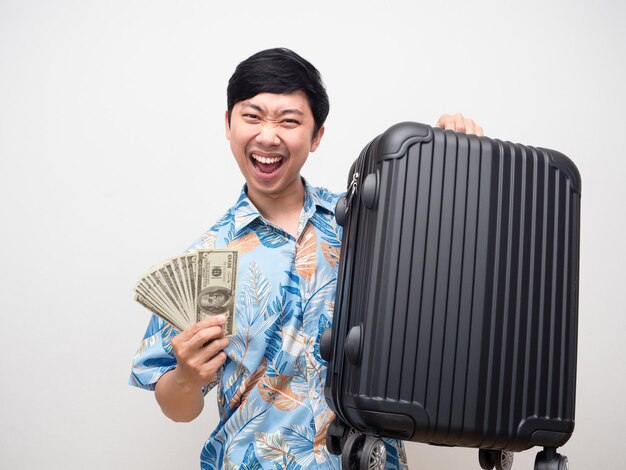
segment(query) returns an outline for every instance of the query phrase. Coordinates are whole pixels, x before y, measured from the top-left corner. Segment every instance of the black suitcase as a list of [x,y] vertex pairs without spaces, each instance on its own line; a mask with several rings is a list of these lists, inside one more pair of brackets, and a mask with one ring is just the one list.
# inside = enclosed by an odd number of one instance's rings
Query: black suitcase
[[567,459],[555,451],[570,438],[574,427],[578,295],[580,184],[578,169],[567,157],[555,151],[454,132],[406,121],[394,126],[368,144],[352,167],[346,196],[337,204],[336,217],[344,229],[333,328],[322,335],[321,350],[328,363],[325,396],[336,417],[326,434],[329,451],[341,455],[344,468],[383,468],[385,448],[380,436],[440,445],[478,448],[481,468],[510,468],[513,453],[535,446],[544,446],[534,462],[536,470],[567,468]]

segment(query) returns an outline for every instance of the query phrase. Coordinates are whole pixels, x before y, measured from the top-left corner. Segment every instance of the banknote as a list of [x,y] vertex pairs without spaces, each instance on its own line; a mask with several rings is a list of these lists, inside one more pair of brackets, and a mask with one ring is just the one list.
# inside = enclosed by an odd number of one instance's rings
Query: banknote
[[136,301],[180,331],[209,316],[223,314],[226,318],[224,330],[226,335],[233,335],[236,331],[235,314],[238,267],[238,252],[233,250],[201,249],[171,258],[150,269],[139,281],[134,288]]
[[224,326],[225,334],[229,335],[234,333],[234,315],[237,268],[237,251],[230,251],[198,250],[197,265],[197,276],[196,321],[200,321],[208,316],[222,314],[226,315],[226,321]]

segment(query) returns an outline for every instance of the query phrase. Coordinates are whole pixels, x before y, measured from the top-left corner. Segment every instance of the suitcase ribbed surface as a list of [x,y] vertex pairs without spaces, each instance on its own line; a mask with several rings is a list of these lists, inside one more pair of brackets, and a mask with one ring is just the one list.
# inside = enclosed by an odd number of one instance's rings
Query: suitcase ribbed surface
[[[576,353],[580,190],[576,171],[566,158],[556,152],[434,129],[429,138],[409,146],[403,157],[376,154],[381,150],[375,140],[365,171],[379,173],[378,207],[370,211],[361,205],[351,213],[353,229],[358,231],[352,268],[346,271],[351,287],[347,320],[350,326],[363,324],[364,334],[360,367],[345,362],[341,388],[343,405],[356,409],[372,409],[384,413],[409,414],[416,425],[411,440],[443,444],[520,450],[535,445],[562,445],[573,431]],[[376,430],[376,424],[363,417],[364,425],[383,435],[395,435],[389,430]]]

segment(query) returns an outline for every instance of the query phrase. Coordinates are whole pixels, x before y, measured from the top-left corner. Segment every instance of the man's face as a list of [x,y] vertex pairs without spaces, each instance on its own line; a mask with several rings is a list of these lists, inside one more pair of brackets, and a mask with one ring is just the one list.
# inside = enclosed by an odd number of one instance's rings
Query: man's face
[[220,306],[224,304],[226,300],[226,296],[224,294],[220,293],[213,293],[206,296],[206,301],[209,307],[210,306]]
[[199,301],[200,307],[204,309],[215,307],[221,307],[226,304],[229,298],[226,294],[218,292],[212,292],[200,296]]
[[248,194],[253,200],[255,195],[276,198],[288,196],[301,185],[300,178],[300,171],[310,153],[317,149],[324,131],[323,126],[313,137],[314,119],[306,95],[301,90],[288,94],[261,93],[249,99],[236,103],[232,110],[230,125],[228,123],[228,113],[226,113],[226,136],[230,142],[231,149],[248,186]]

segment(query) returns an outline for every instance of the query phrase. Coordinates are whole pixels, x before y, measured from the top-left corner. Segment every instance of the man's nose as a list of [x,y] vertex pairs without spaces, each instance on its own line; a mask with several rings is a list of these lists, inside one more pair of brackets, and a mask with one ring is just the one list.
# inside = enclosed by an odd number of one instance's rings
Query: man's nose
[[262,122],[258,133],[256,137],[256,141],[260,144],[268,147],[280,145],[279,128],[275,123],[271,122]]

